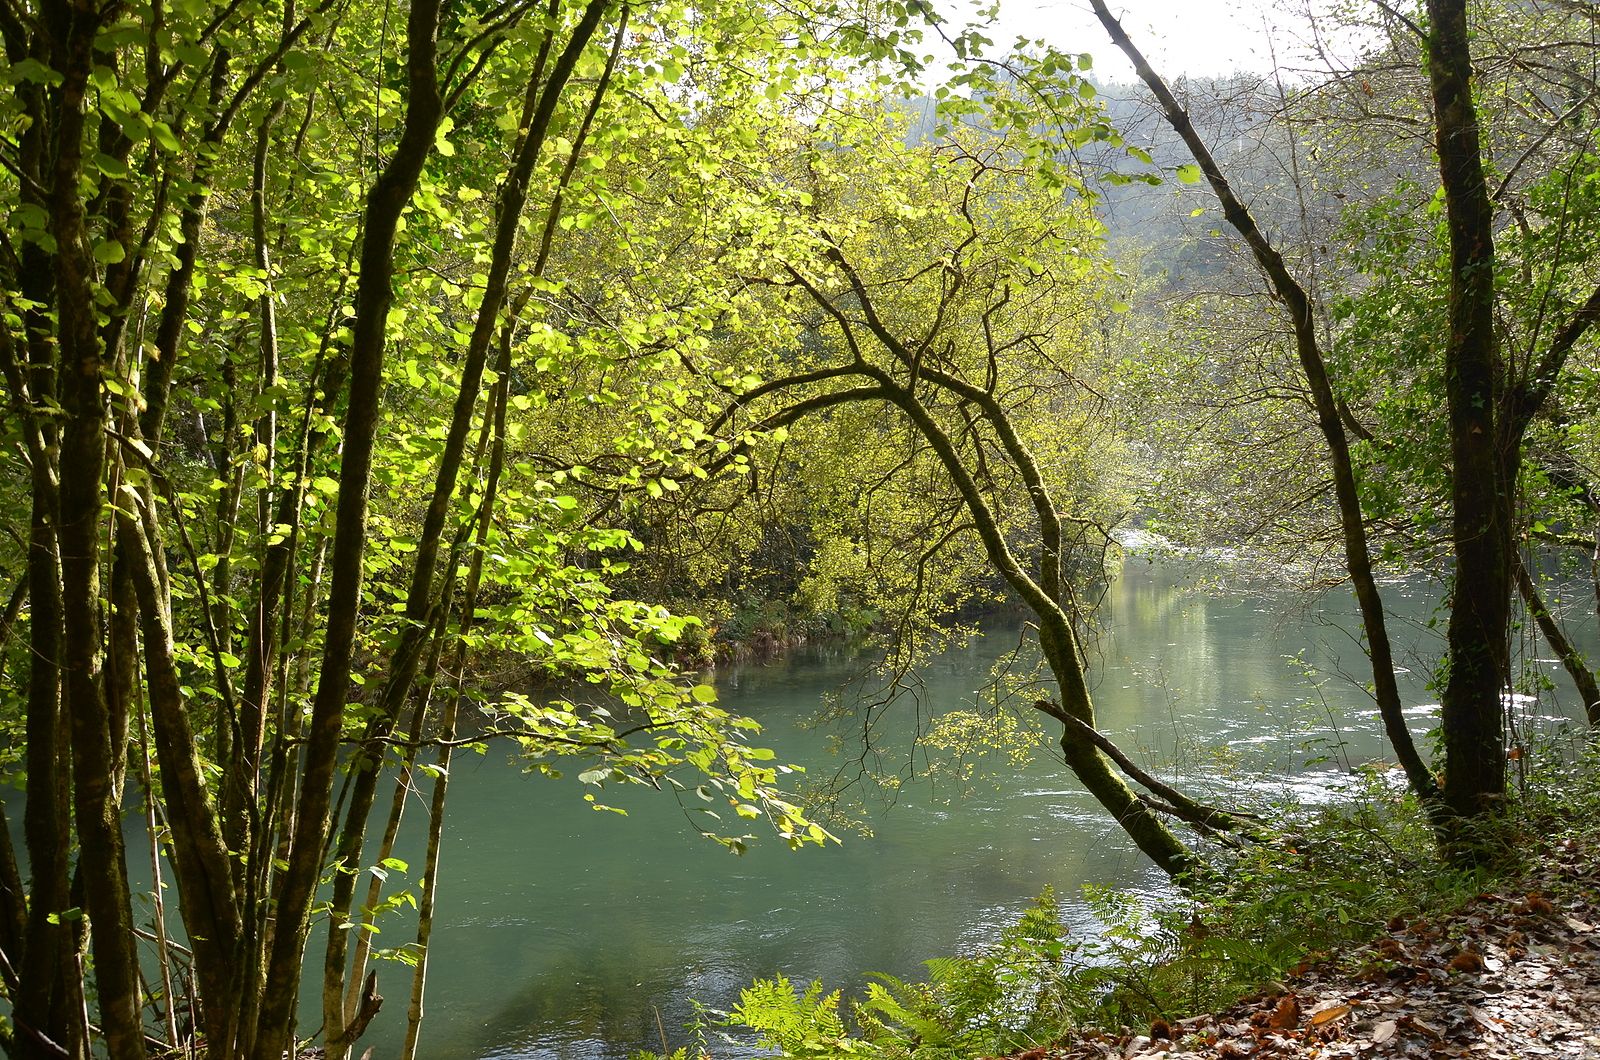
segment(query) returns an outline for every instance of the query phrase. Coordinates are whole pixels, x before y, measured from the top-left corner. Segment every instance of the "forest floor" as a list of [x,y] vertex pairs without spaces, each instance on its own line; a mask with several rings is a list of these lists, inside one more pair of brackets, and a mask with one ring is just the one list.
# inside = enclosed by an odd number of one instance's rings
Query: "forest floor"
[[1476,1058],[1600,1058],[1600,845],[1568,840],[1525,877],[1478,896],[1446,917],[1389,924],[1387,933],[1359,951],[1299,968],[1279,989],[1241,1002],[1225,1012],[1156,1025],[1141,1033],[1092,1036],[1019,1055],[1018,1060],[1188,1060],[1192,1058]]

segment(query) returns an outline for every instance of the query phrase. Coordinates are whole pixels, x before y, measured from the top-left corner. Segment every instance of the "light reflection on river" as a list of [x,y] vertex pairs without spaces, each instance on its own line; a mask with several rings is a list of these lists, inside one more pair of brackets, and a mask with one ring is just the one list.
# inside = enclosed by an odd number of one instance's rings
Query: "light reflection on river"
[[[792,853],[766,838],[740,859],[694,836],[684,813],[669,794],[608,791],[604,800],[629,809],[625,818],[588,809],[574,782],[523,776],[499,750],[481,758],[457,757],[420,1055],[431,1057],[608,1058],[684,1043],[691,998],[725,1009],[752,978],[778,973],[850,988],[874,970],[914,976],[925,958],[975,948],[990,939],[1048,884],[1068,899],[1080,931],[1089,927],[1071,900],[1085,882],[1158,892],[1161,879],[1047,753],[956,800],[949,786],[918,779],[871,819],[872,839],[847,836],[841,847]],[[1095,655],[1095,694],[1103,729],[1154,763],[1173,763],[1193,781],[1264,796],[1289,792],[1315,798],[1345,761],[1357,763],[1387,755],[1362,690],[1337,672],[1360,674],[1365,661],[1351,636],[1347,593],[1334,592],[1319,602],[1262,594],[1204,595],[1183,591],[1184,568],[1135,560],[1108,591]],[[763,721],[762,744],[821,775],[839,765],[823,751],[824,734],[801,724],[866,664],[843,653],[818,651],[773,664],[733,667],[717,675],[725,706]],[[998,630],[923,667],[924,701],[935,712],[970,704],[997,656],[1017,642],[1017,630]],[[391,965],[379,975],[391,999],[364,1043],[391,1054],[403,1029],[408,970]],[[1389,588],[1391,607],[1415,628],[1427,619],[1432,594],[1420,586]],[[1411,704],[1428,701],[1420,679],[1437,650],[1422,637],[1404,691]],[[408,857],[417,866],[424,806],[412,805]],[[882,734],[889,747],[909,743],[909,712]],[[400,945],[410,927],[397,922],[376,939],[380,945]],[[1308,666],[1326,678],[1319,694],[1303,674]],[[1330,762],[1305,767],[1342,740]],[[1413,718],[1420,732],[1431,724],[1426,711]]]

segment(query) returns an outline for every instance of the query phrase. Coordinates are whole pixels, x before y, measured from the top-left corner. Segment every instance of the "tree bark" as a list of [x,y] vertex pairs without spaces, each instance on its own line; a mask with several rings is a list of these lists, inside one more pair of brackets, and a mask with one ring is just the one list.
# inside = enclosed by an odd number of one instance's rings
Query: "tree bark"
[[330,828],[330,800],[346,703],[362,589],[368,499],[382,385],[386,325],[394,294],[393,254],[399,220],[414,191],[444,114],[437,64],[440,0],[415,0],[408,13],[407,102],[400,142],[367,197],[353,332],[349,392],[322,664],[303,753],[303,774],[287,869],[281,874],[275,896],[277,909],[265,979],[266,987],[249,1053],[258,1060],[279,1060],[292,1044],[299,972],[305,948],[311,904]]
[[1516,575],[1518,588],[1528,612],[1532,615],[1551,648],[1555,652],[1574,683],[1582,700],[1587,720],[1591,726],[1600,726],[1600,682],[1549,610],[1525,565],[1518,556]]
[[1459,824],[1457,838],[1468,848],[1476,846],[1467,823],[1494,813],[1502,804],[1505,790],[1504,697],[1509,681],[1510,605],[1516,561],[1513,521],[1522,432],[1507,432],[1505,375],[1494,325],[1495,281],[1493,210],[1482,166],[1478,119],[1472,96],[1472,70],[1465,0],[1429,0],[1428,68],[1450,249],[1449,335],[1445,353],[1446,390],[1452,454],[1452,534],[1455,568],[1447,637],[1449,670],[1442,700],[1442,728],[1447,761],[1443,798]]
[[[1094,727],[1095,717],[1077,638],[1067,613],[1026,574],[1012,553],[989,506],[948,436],[915,397],[879,370],[864,366],[864,372],[882,385],[887,399],[902,410],[932,447],[954,482],[974,522],[991,563],[1034,613],[1039,624],[1040,646],[1060,691],[1062,708],[1088,727]],[[1068,730],[1060,742],[1068,767],[1146,855],[1170,876],[1179,879],[1198,867],[1194,856],[1119,777],[1097,747]]]
[[[56,534],[59,520],[59,423],[51,411],[59,399],[59,377],[49,304],[54,300],[53,265],[39,244],[31,242],[20,248],[20,275],[10,278],[31,307],[23,313],[25,344],[20,350],[12,346],[9,330],[0,339],[7,385],[23,415],[23,433],[29,456],[30,518],[27,559],[30,592],[25,765],[26,783],[23,830],[31,871],[31,891],[22,949],[16,962],[20,981],[13,1012],[20,1057],[52,1057],[79,1049],[72,1011],[80,1005],[79,979],[64,974],[71,945],[72,925],[52,918],[69,908],[69,844],[62,839],[71,835],[69,744],[61,693],[60,648],[63,621],[60,558]],[[18,190],[21,203],[47,210],[45,165],[53,116],[39,85],[21,84],[15,90],[29,120],[19,136],[19,165],[28,178]],[[7,53],[12,62],[31,57],[49,63],[47,45],[34,42],[35,56],[8,35]]]
[[61,437],[58,542],[61,566],[63,623],[60,657],[71,744],[73,800],[102,1029],[111,1060],[133,1060],[144,1056],[136,955],[133,944],[131,908],[118,805],[113,788],[115,765],[109,714],[104,687],[99,573],[104,492],[106,398],[102,378],[103,354],[94,305],[95,270],[81,189],[87,85],[98,27],[119,14],[119,4],[100,8],[81,2],[51,12],[52,66],[61,77],[50,182],[49,225],[56,244],[53,271],[63,424]]
[[1296,342],[1297,357],[1313,399],[1319,426],[1327,447],[1341,527],[1346,566],[1359,607],[1372,668],[1374,697],[1384,729],[1412,790],[1426,804],[1436,804],[1440,796],[1439,783],[1418,751],[1404,717],[1382,599],[1374,572],[1357,480],[1345,428],[1317,336],[1311,299],[1236,193],[1180,103],[1124,31],[1103,0],[1092,0],[1094,11],[1115,44],[1130,58],[1140,77],[1155,96],[1163,114],[1191,152],[1223,210],[1226,220],[1244,239],[1255,260],[1288,310]]
[[231,859],[204,778],[175,657],[170,605],[153,515],[146,502],[136,513],[121,515],[123,554],[138,600],[148,702],[157,759],[161,768],[163,809],[171,836],[171,858],[181,899],[179,908],[195,957],[195,985],[209,1042],[229,1041],[228,1027],[238,1003],[233,986],[241,926]]
[[[404,625],[390,656],[389,671],[365,745],[349,763],[354,778],[339,844],[332,905],[336,916],[347,917],[353,900],[367,821],[373,804],[386,741],[413,686],[426,648],[426,639],[440,624],[434,620],[440,594],[435,584],[440,546],[445,538],[445,525],[455,494],[480,393],[483,373],[500,321],[531,176],[541,154],[562,92],[610,5],[610,0],[590,0],[546,79],[540,84],[541,63],[532,70],[526,96],[532,117],[516,148],[512,169],[502,181],[496,205],[496,230],[484,291],[468,343],[452,417],[420,534],[407,596]],[[343,1002],[330,990],[324,1015],[329,1027],[330,1060],[340,1060],[349,1044],[340,1030],[345,1022]],[[325,976],[343,976],[349,932],[332,932],[325,957]]]

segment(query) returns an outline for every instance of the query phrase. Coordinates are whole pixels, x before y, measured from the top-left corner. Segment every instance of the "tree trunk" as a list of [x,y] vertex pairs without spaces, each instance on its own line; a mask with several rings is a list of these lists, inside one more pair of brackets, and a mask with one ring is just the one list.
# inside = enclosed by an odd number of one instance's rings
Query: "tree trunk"
[[[1124,829],[1138,847],[1169,876],[1179,880],[1199,867],[1195,857],[1135,794],[1097,747],[1070,728],[1063,728],[1060,744],[1065,760],[1077,778]],[[1065,622],[1040,621],[1040,646],[1062,693],[1062,710],[1093,729],[1095,718],[1076,641]]]
[[[950,440],[915,397],[881,371],[863,366],[863,372],[878,380],[888,398],[906,414],[935,451],[959,491],[979,533],[991,563],[1033,611],[1039,623],[1041,649],[1058,685],[1063,708],[1091,728],[1096,721],[1077,643],[1067,614],[1023,571],[1013,555],[987,502]],[[1135,795],[1096,746],[1067,730],[1060,741],[1066,762],[1080,781],[1122,827],[1137,846],[1171,877],[1180,878],[1196,866],[1192,853]]]
[[1446,387],[1452,458],[1452,534],[1455,568],[1448,633],[1448,673],[1442,701],[1442,727],[1447,760],[1443,799],[1459,823],[1456,846],[1476,847],[1468,823],[1494,813],[1502,804],[1505,788],[1504,695],[1509,683],[1510,606],[1515,565],[1513,511],[1521,438],[1503,436],[1506,391],[1494,323],[1494,279],[1493,211],[1482,167],[1478,120],[1471,93],[1472,72],[1465,0],[1429,0],[1428,70],[1434,107],[1436,145],[1444,194],[1451,255],[1448,344],[1445,351]]
[[[13,1014],[20,1057],[57,1057],[60,1051],[79,1052],[72,1012],[81,1002],[78,977],[65,975],[73,925],[52,918],[69,908],[69,855],[71,830],[68,743],[62,706],[59,658],[62,624],[61,576],[57,538],[59,423],[51,411],[59,396],[53,322],[47,308],[52,300],[52,261],[36,242],[20,247],[19,291],[32,307],[24,312],[24,348],[13,348],[9,332],[2,338],[7,385],[23,415],[23,431],[29,454],[31,509],[27,559],[30,594],[23,833],[31,867],[31,888]],[[18,201],[40,209],[49,209],[43,191],[46,148],[51,126],[41,87],[25,83],[16,87],[17,99],[31,119],[19,136],[19,164],[30,179],[21,183]]]
[[171,834],[171,857],[181,898],[180,909],[195,957],[195,984],[209,1041],[228,1041],[227,1026],[238,1003],[232,984],[241,928],[231,860],[207,789],[181,687],[182,681],[176,664],[171,613],[154,518],[147,505],[136,514],[122,516],[122,536],[129,573],[139,599],[140,631],[143,640],[147,693],[156,753],[161,771],[164,814]]
[[103,355],[93,299],[96,278],[80,187],[84,144],[87,85],[97,28],[119,14],[115,4],[103,9],[84,4],[54,12],[52,66],[62,76],[50,180],[50,231],[56,242],[54,272],[63,428],[61,437],[58,543],[61,560],[63,625],[60,658],[71,743],[73,799],[102,1030],[111,1060],[133,1060],[144,1056],[136,956],[133,943],[131,907],[118,805],[113,788],[115,767],[110,720],[103,684],[103,637],[99,574],[104,493],[106,397],[102,382]]
[[[540,82],[541,62],[530,73],[525,110],[532,115],[515,153],[513,166],[502,182],[496,204],[496,232],[482,298],[468,344],[450,424],[420,534],[406,601],[405,624],[390,657],[389,671],[366,743],[349,764],[354,776],[339,847],[332,906],[336,916],[349,917],[367,821],[374,801],[386,742],[412,689],[430,637],[442,626],[440,590],[435,584],[440,548],[446,537],[446,524],[463,463],[489,353],[500,322],[531,175],[540,157],[562,92],[604,16],[611,0],[590,0],[544,83]],[[328,990],[325,1012],[330,1060],[342,1060],[349,1043],[342,1029],[347,1015],[339,990]],[[325,981],[344,973],[349,932],[330,933],[325,959]]]
[[1287,309],[1296,340],[1296,354],[1312,398],[1327,451],[1342,534],[1347,571],[1361,615],[1372,672],[1374,697],[1386,735],[1414,793],[1427,805],[1436,804],[1440,794],[1437,780],[1417,749],[1405,719],[1397,683],[1385,611],[1374,570],[1355,469],[1335,393],[1317,336],[1311,298],[1236,193],[1182,106],[1115,19],[1104,0],[1092,0],[1095,13],[1115,44],[1127,55],[1155,97],[1166,118],[1196,159],[1229,224],[1240,234],[1277,295]]
[[1518,587],[1528,612],[1532,615],[1551,648],[1556,653],[1580,694],[1588,722],[1592,726],[1600,726],[1600,682],[1549,610],[1526,568],[1519,558],[1516,575]]
[[345,710],[362,589],[368,497],[380,406],[387,321],[394,294],[393,255],[399,220],[411,198],[431,148],[444,110],[436,62],[440,0],[415,0],[408,14],[407,103],[403,131],[392,157],[368,193],[353,332],[349,390],[322,664],[303,753],[304,768],[288,862],[275,893],[277,911],[251,1055],[261,1060],[279,1060],[291,1045],[300,973],[312,901],[330,828],[330,801]]

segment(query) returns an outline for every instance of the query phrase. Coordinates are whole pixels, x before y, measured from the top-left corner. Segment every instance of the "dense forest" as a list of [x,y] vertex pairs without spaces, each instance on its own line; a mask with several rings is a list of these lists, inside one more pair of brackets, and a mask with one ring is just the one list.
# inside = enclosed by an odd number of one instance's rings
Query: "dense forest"
[[[753,721],[721,709],[704,669],[722,654],[826,635],[871,637],[890,687],[988,609],[1025,614],[1042,665],[1000,706],[1037,733],[1141,852],[1193,895],[1274,847],[1263,807],[1210,804],[1097,729],[1092,654],[1097,591],[1130,530],[1193,555],[1226,550],[1275,581],[1351,589],[1371,670],[1360,675],[1438,866],[1476,872],[1504,858],[1519,803],[1507,767],[1532,752],[1508,723],[1507,696],[1535,679],[1517,630],[1534,627],[1600,725],[1600,683],[1568,625],[1599,607],[1600,19],[1585,0],[1432,0],[1323,15],[1362,42],[1360,55],[1315,54],[1293,72],[1169,84],[1101,0],[1093,8],[1140,81],[1097,82],[1091,55],[1032,40],[1005,46],[915,0],[696,3],[542,0],[0,0],[4,63],[0,476],[12,501],[0,515],[0,759],[13,787],[0,804],[0,1042],[10,1057],[284,1057],[313,1042],[328,1058],[354,1055],[378,1008],[374,960],[402,960],[410,999],[403,1056],[427,1055],[421,1012],[454,752],[489,742],[517,749],[533,772],[577,772],[600,808],[609,786],[650,784],[688,797],[712,842],[832,844],[831,823]],[[1398,575],[1432,578],[1441,590],[1438,740],[1420,747],[1406,723],[1384,593]],[[388,885],[407,802],[430,817],[415,888]],[[374,918],[404,906],[412,938],[380,951]],[[135,860],[157,878],[146,897],[129,880]]]

